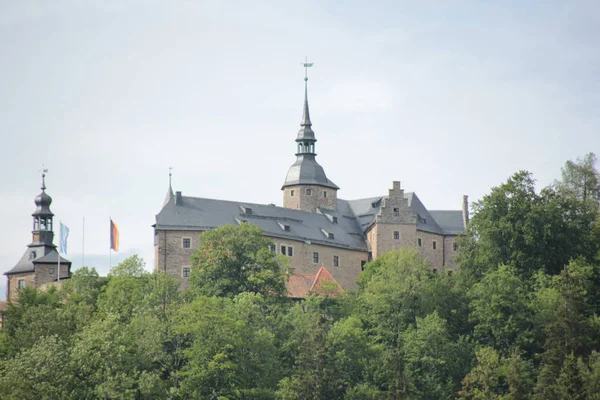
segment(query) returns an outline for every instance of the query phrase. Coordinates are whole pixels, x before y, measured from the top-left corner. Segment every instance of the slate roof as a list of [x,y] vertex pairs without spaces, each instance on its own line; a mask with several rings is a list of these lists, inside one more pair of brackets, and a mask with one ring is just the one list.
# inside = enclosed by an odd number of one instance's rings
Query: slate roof
[[[266,236],[291,239],[368,252],[365,236],[352,214],[346,215],[336,210],[321,210],[317,213],[291,209],[275,206],[249,203],[182,196],[182,204],[176,206],[174,197],[169,201],[156,217],[156,229],[165,230],[203,230],[212,229],[227,224],[236,224],[248,222],[258,226],[264,231]],[[329,238],[328,233],[334,234]],[[289,231],[285,228],[287,224]]]
[[[464,231],[463,216],[461,210],[434,211],[428,211],[415,193],[411,192],[405,192],[405,197],[408,201],[408,205],[417,216],[417,229],[422,231],[446,235],[454,235]],[[341,202],[345,202],[352,211],[360,224],[363,231],[366,231],[374,221],[377,214],[387,196],[377,196],[368,198],[348,201],[342,200],[338,200],[338,209]]]
[[287,283],[288,297],[295,298],[305,298],[310,292],[318,293],[323,282],[334,282],[337,286],[338,293],[344,291],[340,284],[336,281],[326,267],[322,266],[316,274],[298,274],[290,276],[290,277]]
[[[268,237],[282,238],[362,251],[369,251],[365,232],[374,221],[385,196],[381,196],[349,201],[338,199],[337,210],[318,209],[316,213],[270,205],[183,196],[180,204],[175,204],[177,196],[170,198],[156,217],[155,228],[159,230],[188,230],[193,231],[213,229],[226,224],[238,224],[249,222],[260,227]],[[428,211],[414,193],[405,193],[409,205],[417,216],[417,229],[438,234],[453,235],[463,231],[462,211]]]
[[328,179],[322,166],[317,163],[315,159],[315,154],[306,153],[304,154],[298,154],[296,162],[289,169],[284,183],[282,189],[289,186],[293,186],[302,184],[309,185],[314,185],[326,187],[334,189],[340,189],[337,185]]
[[[57,264],[58,255],[55,246],[41,245],[39,246],[29,246],[22,257],[17,264],[17,265],[3,274],[7,275],[20,273],[35,272],[35,264],[41,263],[50,264]],[[61,256],[60,259],[61,264],[70,265],[72,262]],[[31,254],[35,252],[35,257]]]

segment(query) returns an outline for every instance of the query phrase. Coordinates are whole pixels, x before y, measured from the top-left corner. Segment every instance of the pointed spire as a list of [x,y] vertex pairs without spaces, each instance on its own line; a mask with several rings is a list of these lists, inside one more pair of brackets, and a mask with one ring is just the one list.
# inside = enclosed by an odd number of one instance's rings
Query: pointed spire
[[298,134],[296,141],[299,142],[306,140],[312,141],[316,141],[315,137],[314,132],[311,127],[312,125],[310,118],[310,114],[309,110],[307,90],[307,84],[308,78],[307,74],[308,68],[313,66],[313,63],[309,63],[306,58],[304,63],[302,64],[305,69],[305,75],[304,79],[305,83],[305,95],[304,102],[302,119],[301,124],[301,128]]
[[48,171],[48,169],[45,169],[43,164],[42,173],[42,185],[41,187],[42,191],[45,191],[46,187],[45,182],[45,178],[46,174]]
[[167,205],[170,200],[174,197],[174,193],[172,187],[172,167],[169,167],[169,187],[166,195],[162,205],[163,208]]

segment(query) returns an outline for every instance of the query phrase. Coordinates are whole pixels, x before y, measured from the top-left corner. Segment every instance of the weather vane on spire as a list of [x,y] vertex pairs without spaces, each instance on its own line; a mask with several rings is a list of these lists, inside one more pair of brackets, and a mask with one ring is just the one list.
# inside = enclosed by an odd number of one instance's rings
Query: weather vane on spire
[[48,170],[45,166],[46,165],[42,164],[42,171],[41,169],[42,175],[42,185],[41,189],[44,190],[46,189],[45,182],[45,177]]
[[314,63],[309,63],[307,60],[307,55],[305,58],[305,62],[303,63],[302,64],[305,69],[305,76],[304,80],[307,81],[308,79],[307,72],[309,67],[312,67]]
[[171,166],[169,166],[169,186],[171,186],[171,182],[172,172],[173,167]]

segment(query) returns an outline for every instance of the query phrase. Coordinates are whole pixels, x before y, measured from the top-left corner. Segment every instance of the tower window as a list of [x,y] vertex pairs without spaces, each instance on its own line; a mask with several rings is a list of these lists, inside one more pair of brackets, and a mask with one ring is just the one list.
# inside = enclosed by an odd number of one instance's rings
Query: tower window
[[191,239],[189,238],[183,238],[182,241],[182,247],[185,249],[190,249],[191,247]]
[[24,288],[25,286],[25,280],[21,279],[22,280],[18,280],[18,287],[20,288]]
[[339,265],[339,257],[336,255],[334,255],[333,258],[333,266],[338,267]]
[[312,190],[311,188],[307,188],[305,189],[305,193],[307,196],[311,196],[312,194]]
[[54,274],[55,270],[54,272],[54,268],[49,268],[49,274]]
[[393,215],[395,216],[399,216],[399,208],[393,208]]
[[453,251],[457,251],[459,246],[458,243],[453,243]]
[[323,191],[323,197],[326,198],[327,196],[327,192],[325,191]]
[[314,264],[318,264],[319,262],[319,253],[317,252],[313,252],[313,262]]
[[394,240],[399,240],[400,236],[400,232],[398,231],[394,231],[393,236],[394,234]]
[[420,238],[418,238],[417,241],[418,246],[421,247],[422,245],[422,239]]
[[294,197],[295,191],[296,190],[291,190],[290,193],[291,197]]
[[433,241],[432,244],[433,249],[435,250],[437,245],[436,241]]
[[190,276],[191,268],[189,267],[183,267],[182,270],[182,277],[184,278],[188,278]]
[[29,256],[29,259],[32,260],[36,258],[36,252],[34,251],[32,251]]

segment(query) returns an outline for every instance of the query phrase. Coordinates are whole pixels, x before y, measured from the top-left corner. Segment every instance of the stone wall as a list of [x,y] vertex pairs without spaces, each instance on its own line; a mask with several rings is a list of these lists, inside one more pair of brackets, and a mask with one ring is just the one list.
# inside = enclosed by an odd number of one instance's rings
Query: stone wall
[[454,270],[454,271],[458,269],[458,265],[454,260],[457,254],[457,252],[453,250],[453,245],[458,236],[446,236],[444,239],[444,251],[445,265],[447,270]]
[[[44,284],[57,280],[57,264],[37,264],[35,271],[35,282],[36,288]],[[60,277],[65,278],[69,276],[69,264],[60,264]]]
[[[427,260],[431,268],[440,271],[444,265],[444,236],[442,235],[432,233],[423,231],[417,231],[416,235],[417,237],[416,245],[419,250],[421,255]],[[418,239],[421,238],[421,246],[418,246]],[[433,249],[434,240],[437,248]]]
[[[154,271],[166,271],[180,282],[182,288],[188,288],[188,279],[183,277],[183,267],[189,267],[191,264],[191,257],[196,251],[200,242],[199,238],[202,231],[168,231],[163,230],[156,231],[155,244],[155,250]],[[183,238],[189,238],[191,243],[190,248],[187,249],[183,248]]]
[[[366,251],[360,251],[321,245],[286,239],[274,238],[269,238],[276,246],[276,252],[281,255],[281,246],[286,246],[286,254],[288,254],[287,247],[293,247],[293,253],[292,257],[286,256],[289,261],[294,274],[315,274],[321,266],[325,266],[342,287],[348,290],[357,288],[356,282],[361,271],[361,266],[362,262],[366,263],[369,259],[369,253]],[[314,263],[313,253],[318,252],[319,258],[318,263]],[[338,256],[338,266],[334,266],[334,256]]]
[[[315,212],[317,208],[329,209],[333,210],[337,208],[337,190],[313,185],[298,185],[296,186],[287,187],[282,191],[284,192],[283,205],[285,208],[298,209],[306,211]],[[310,195],[306,195],[306,189],[310,189],[311,193]]]
[[[376,223],[373,227],[366,235],[371,247],[373,259],[378,257],[385,252],[404,247],[414,247],[416,244],[416,225],[404,224],[394,224]],[[399,239],[394,239],[394,232],[399,231]]]
[[19,280],[25,280],[25,286],[32,286],[36,287],[35,276],[35,272],[26,272],[28,273],[15,274],[8,276],[7,300],[16,300],[18,297],[18,284]]

